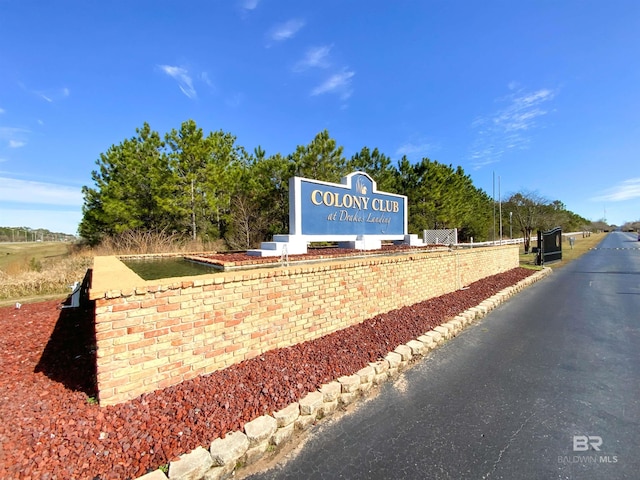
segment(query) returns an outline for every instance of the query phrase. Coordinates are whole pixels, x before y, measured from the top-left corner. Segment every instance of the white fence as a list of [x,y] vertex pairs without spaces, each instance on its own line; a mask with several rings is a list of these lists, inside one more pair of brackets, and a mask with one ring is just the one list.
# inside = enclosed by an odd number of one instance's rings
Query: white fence
[[466,243],[457,243],[456,246],[459,247],[465,247],[470,248],[479,247],[500,245],[519,244],[524,244],[524,238],[517,238],[515,239],[504,239],[492,241],[480,242],[473,242],[473,241]]
[[[458,243],[454,244],[458,247],[464,247],[468,248],[499,245],[520,244],[524,244],[524,238],[516,238],[514,239],[498,239],[494,241],[480,242]],[[589,236],[591,232],[582,231],[577,232],[562,233],[562,237],[572,237],[583,236],[581,237]],[[531,244],[537,244],[537,236],[534,234],[532,234],[531,239]]]

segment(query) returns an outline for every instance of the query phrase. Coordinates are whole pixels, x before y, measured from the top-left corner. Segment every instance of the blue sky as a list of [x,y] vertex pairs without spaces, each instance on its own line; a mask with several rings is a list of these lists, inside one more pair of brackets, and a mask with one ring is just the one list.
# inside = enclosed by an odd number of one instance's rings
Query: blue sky
[[252,0],[167,1],[58,1],[0,0],[0,225],[38,227],[75,234],[81,215],[81,186],[91,184],[91,172],[100,153],[130,137],[145,122],[162,135],[190,118],[207,132],[221,129],[236,135],[238,144],[251,151],[260,144],[267,154],[291,154],[297,145],[307,144],[325,128],[349,157],[364,146],[376,147],[396,161],[403,155],[416,161],[424,157],[464,168],[476,185],[492,196],[494,174],[503,197],[523,189],[565,204],[567,208],[591,220],[605,219],[616,224],[640,219],[640,3],[636,0],[544,0],[304,1]]

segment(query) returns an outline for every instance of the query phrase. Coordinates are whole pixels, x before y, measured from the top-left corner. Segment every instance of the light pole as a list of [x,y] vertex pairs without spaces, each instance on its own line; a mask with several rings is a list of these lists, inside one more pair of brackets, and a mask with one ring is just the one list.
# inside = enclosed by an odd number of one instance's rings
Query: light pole
[[503,235],[503,229],[502,208],[501,197],[500,180],[500,176],[498,176],[498,188],[499,210],[499,227],[500,245],[502,245]]
[[510,224],[510,239],[513,239],[512,230],[512,212],[509,212]]

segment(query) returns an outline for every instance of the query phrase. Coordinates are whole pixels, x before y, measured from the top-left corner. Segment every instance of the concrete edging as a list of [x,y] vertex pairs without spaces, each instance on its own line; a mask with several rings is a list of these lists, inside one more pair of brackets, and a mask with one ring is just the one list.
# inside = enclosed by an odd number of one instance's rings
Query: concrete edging
[[461,332],[475,322],[483,318],[491,311],[525,288],[547,276],[553,271],[547,267],[541,270],[507,288],[442,324],[388,353],[384,359],[370,364],[354,374],[341,377],[320,387],[317,391],[309,392],[300,400],[271,415],[264,415],[245,424],[244,431],[229,432],[223,438],[217,438],[211,442],[208,450],[201,446],[189,453],[181,455],[177,461],[170,462],[167,475],[160,469],[141,476],[136,480],[219,480],[228,478],[238,469],[256,462],[268,452],[280,448],[292,439],[296,430],[303,431],[318,421],[331,415],[341,406],[349,405],[368,394],[373,387],[395,377],[425,355]]

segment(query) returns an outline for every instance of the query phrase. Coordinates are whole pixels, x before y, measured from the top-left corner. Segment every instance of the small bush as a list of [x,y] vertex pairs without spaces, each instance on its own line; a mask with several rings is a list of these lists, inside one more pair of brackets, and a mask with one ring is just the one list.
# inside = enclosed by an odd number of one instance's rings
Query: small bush
[[42,262],[38,260],[34,257],[32,257],[29,263],[29,266],[30,270],[38,272],[42,272]]
[[220,251],[225,249],[224,241],[220,240],[215,242],[204,242],[200,239],[194,240],[190,237],[175,232],[171,233],[164,230],[145,231],[141,230],[130,230],[106,238],[96,247],[91,250],[94,255],[139,255],[165,253],[210,252]]

